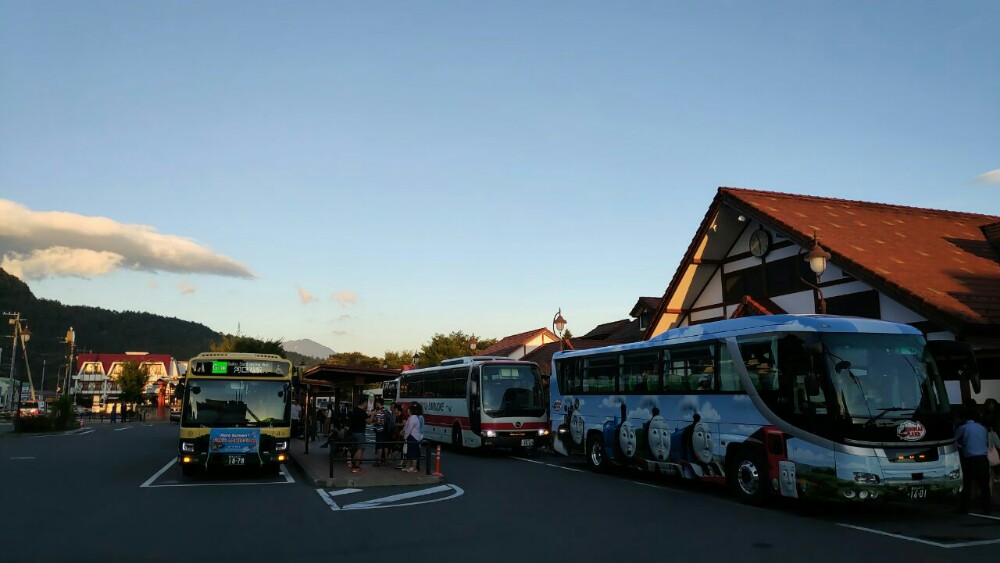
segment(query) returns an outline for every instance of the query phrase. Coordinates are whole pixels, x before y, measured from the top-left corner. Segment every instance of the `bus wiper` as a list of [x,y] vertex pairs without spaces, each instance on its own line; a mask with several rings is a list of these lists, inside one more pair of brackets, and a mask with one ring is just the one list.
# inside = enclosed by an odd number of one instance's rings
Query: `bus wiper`
[[878,409],[880,413],[872,417],[864,423],[865,428],[866,427],[875,423],[879,419],[891,412],[915,411],[916,409],[912,408],[900,407],[889,407]]

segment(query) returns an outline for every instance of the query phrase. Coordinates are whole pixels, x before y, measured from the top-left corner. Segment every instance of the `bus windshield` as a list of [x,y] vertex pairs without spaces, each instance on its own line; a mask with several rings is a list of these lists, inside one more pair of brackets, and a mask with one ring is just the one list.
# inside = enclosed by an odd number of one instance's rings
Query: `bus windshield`
[[189,380],[182,413],[181,426],[228,427],[259,427],[288,425],[290,421],[289,396],[287,383],[278,381],[218,380]]
[[490,365],[482,366],[482,393],[483,411],[491,417],[516,416],[538,416],[544,412],[546,404],[542,394],[541,377],[538,368],[533,365]]
[[751,381],[762,399],[775,414],[797,426],[828,438],[880,442],[898,441],[896,426],[904,420],[920,420],[934,439],[950,438],[949,404],[944,384],[933,360],[927,352],[923,338],[915,335],[827,333],[785,333],[746,339],[740,342],[741,355]]
[[946,413],[949,409],[949,403],[933,360],[926,354],[923,339],[915,336],[897,335],[876,335],[828,334],[822,337],[829,371],[843,415],[855,423],[872,425],[882,419],[908,419],[918,411],[925,413]]

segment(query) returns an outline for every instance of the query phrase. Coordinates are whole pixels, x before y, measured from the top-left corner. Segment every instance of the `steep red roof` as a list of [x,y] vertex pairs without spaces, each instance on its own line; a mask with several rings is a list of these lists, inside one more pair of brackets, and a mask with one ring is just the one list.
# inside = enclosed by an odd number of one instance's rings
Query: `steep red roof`
[[168,354],[135,354],[101,353],[82,353],[75,356],[77,364],[77,372],[86,362],[99,362],[102,364],[105,374],[109,373],[112,365],[117,362],[133,362],[141,364],[145,362],[162,362],[169,374],[173,358]]
[[996,330],[1000,322],[1000,264],[987,238],[988,229],[981,228],[999,222],[1000,217],[973,213],[925,209],[896,205],[724,187],[719,189],[666,292],[656,315],[661,316],[670,297],[677,288],[686,264],[690,263],[698,245],[722,205],[727,205],[779,231],[800,246],[808,246],[815,231],[824,248],[832,255],[832,263],[926,317],[954,330]]
[[543,334],[548,336],[553,340],[558,341],[558,337],[550,330],[546,328],[542,328],[505,337],[479,354],[486,355],[509,356],[511,352],[525,345],[533,339]]

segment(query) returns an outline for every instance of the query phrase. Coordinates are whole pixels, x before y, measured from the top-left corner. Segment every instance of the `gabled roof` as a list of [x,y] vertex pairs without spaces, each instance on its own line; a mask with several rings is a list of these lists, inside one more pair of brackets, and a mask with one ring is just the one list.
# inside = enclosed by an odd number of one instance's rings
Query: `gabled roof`
[[628,326],[632,321],[629,319],[624,319],[616,321],[601,324],[579,338],[586,339],[593,339],[597,340],[606,339],[612,334]]
[[771,300],[766,298],[759,298],[755,299],[748,295],[744,295],[742,302],[736,308],[731,316],[733,318],[739,318],[747,316],[764,315],[787,314],[783,309]]
[[724,187],[718,192],[696,233],[664,296],[646,336],[650,337],[658,319],[665,313],[670,301],[702,246],[702,242],[723,208],[728,207],[781,233],[800,246],[808,246],[815,231],[824,248],[832,255],[831,263],[924,316],[954,331],[996,330],[1000,324],[1000,263],[991,248],[984,227],[1000,221],[1000,217],[971,213],[924,209],[896,205]]
[[641,314],[642,309],[646,309],[653,313],[658,309],[662,299],[658,297],[640,297],[630,312],[630,316],[637,317]]
[[550,330],[546,328],[541,328],[509,336],[503,338],[479,354],[484,355],[509,356],[511,352],[525,345],[532,340],[540,336],[548,336],[551,340],[558,341],[558,337]]

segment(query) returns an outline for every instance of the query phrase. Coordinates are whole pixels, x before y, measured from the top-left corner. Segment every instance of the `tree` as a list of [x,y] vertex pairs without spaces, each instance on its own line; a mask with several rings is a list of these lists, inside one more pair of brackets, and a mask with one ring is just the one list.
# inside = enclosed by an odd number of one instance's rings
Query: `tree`
[[415,350],[401,350],[399,351],[386,351],[383,358],[384,364],[393,369],[401,369],[405,365],[411,364]]
[[[474,336],[457,330],[448,335],[439,333],[435,334],[430,343],[421,347],[419,367],[426,367],[435,366],[445,359],[468,356],[472,353],[469,346],[470,337]],[[477,339],[477,352],[486,349],[497,341],[496,339]]]
[[568,328],[564,330],[563,334],[563,338],[567,340],[573,338],[573,334],[571,332]]
[[123,366],[121,372],[116,376],[114,380],[121,389],[120,396],[122,403],[126,406],[131,405],[134,413],[139,403],[142,401],[143,392],[148,380],[148,371],[145,366],[141,366],[136,362],[126,362]]
[[270,340],[263,340],[247,336],[237,335],[222,335],[222,341],[218,343],[210,345],[211,352],[238,352],[268,354],[275,354],[283,358],[286,357],[281,338]]
[[356,367],[376,367],[380,368],[382,365],[382,359],[375,357],[368,356],[359,352],[347,352],[345,353],[336,353],[329,356],[327,362],[334,365]]

